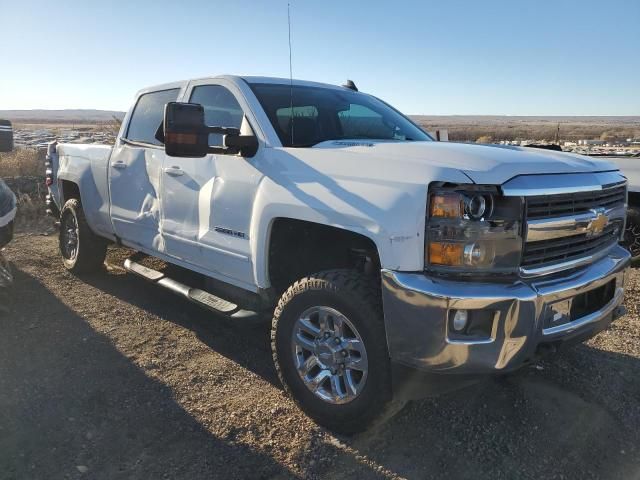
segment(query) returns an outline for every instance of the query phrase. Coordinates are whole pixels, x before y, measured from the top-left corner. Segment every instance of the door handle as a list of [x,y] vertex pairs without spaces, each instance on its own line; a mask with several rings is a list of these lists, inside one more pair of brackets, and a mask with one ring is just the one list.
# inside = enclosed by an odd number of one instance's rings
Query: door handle
[[181,168],[175,166],[171,167],[165,168],[165,173],[171,176],[181,176],[185,173],[184,172]]
[[127,168],[127,164],[123,161],[117,161],[113,163],[110,165],[114,168],[119,169],[123,169]]

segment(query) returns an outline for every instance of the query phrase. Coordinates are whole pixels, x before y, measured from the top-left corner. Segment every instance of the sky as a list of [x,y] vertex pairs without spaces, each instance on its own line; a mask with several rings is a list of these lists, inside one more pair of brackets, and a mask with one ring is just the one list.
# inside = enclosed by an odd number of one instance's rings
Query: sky
[[[352,78],[361,90],[380,97],[407,114],[446,115],[640,115],[640,0],[575,1],[555,0],[465,1],[447,0],[369,1],[291,0],[293,77],[336,84]],[[289,77],[287,0],[203,1],[129,0],[75,1],[0,0],[0,109],[77,108],[127,110],[137,89],[160,83],[219,74],[246,74]]]

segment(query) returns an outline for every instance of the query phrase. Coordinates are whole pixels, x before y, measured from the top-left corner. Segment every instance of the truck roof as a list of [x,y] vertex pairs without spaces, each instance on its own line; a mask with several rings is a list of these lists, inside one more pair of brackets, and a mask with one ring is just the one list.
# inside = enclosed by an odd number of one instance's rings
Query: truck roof
[[185,86],[191,81],[198,80],[198,81],[210,79],[225,79],[234,82],[238,82],[243,81],[250,84],[283,84],[288,85],[292,82],[295,86],[311,86],[336,89],[341,90],[346,87],[329,84],[304,80],[274,77],[258,76],[217,75],[188,80],[184,80],[151,86],[140,90],[136,93],[136,97],[143,94],[151,92],[176,88],[181,88]]

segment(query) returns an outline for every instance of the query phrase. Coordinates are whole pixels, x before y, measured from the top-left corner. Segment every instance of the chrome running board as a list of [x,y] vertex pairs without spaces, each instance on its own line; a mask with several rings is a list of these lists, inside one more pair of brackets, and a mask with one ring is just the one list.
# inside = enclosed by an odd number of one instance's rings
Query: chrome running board
[[168,277],[162,272],[147,267],[140,264],[129,258],[125,260],[124,265],[125,270],[171,291],[202,307],[227,316],[240,317],[246,317],[254,313],[245,310],[241,310],[236,304],[205,291],[200,289],[191,287]]

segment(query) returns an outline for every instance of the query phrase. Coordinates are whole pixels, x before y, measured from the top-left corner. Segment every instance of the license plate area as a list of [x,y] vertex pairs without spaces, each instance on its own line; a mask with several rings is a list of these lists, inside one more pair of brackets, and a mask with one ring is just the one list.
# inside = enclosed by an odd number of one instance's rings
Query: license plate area
[[550,328],[572,322],[598,311],[604,307],[614,298],[616,285],[616,280],[614,279],[601,286],[570,298],[555,302],[548,306],[548,311],[546,316],[544,328]]

